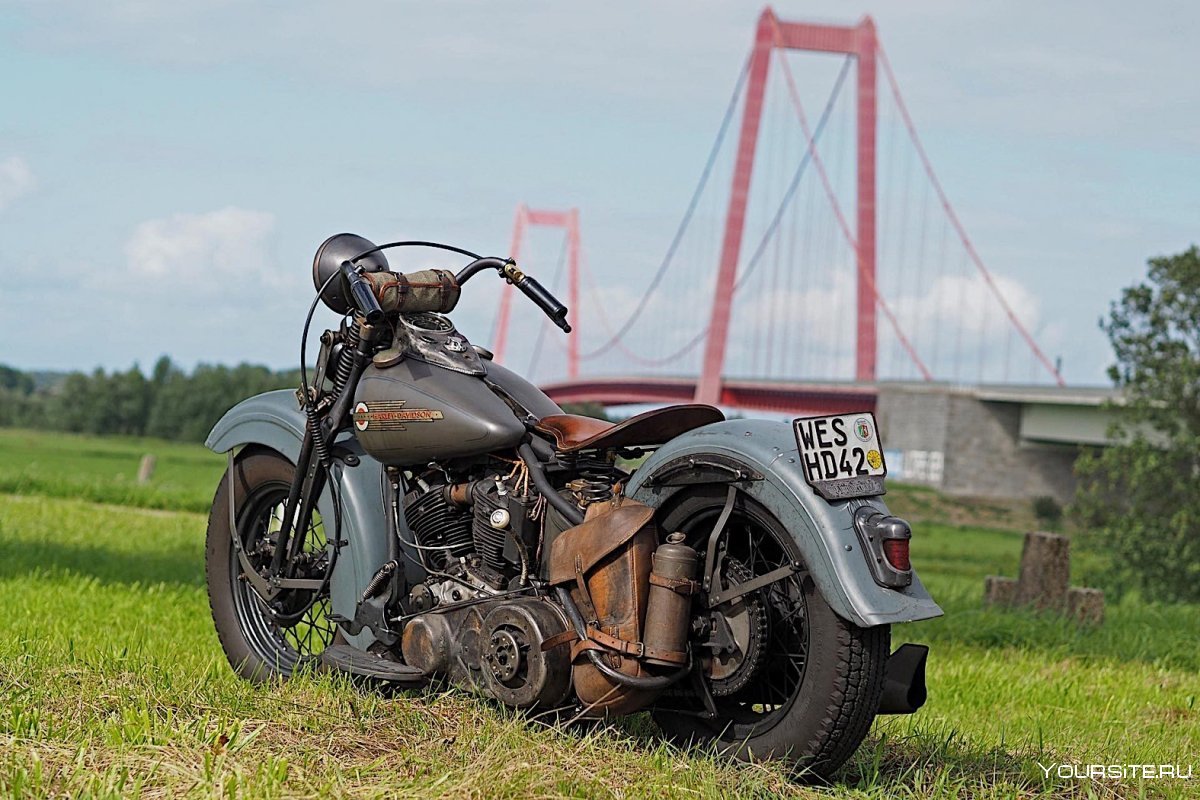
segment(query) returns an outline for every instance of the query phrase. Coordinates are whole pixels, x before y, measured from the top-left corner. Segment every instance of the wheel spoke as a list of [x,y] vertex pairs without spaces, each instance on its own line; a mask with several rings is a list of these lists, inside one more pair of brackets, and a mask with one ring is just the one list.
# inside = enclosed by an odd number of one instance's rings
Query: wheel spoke
[[[237,579],[242,570],[231,547],[231,573],[235,582],[235,599],[239,607],[239,618],[248,642],[259,657],[286,674],[304,659],[314,657],[333,641],[334,628],[328,619],[328,590],[324,588],[319,596],[293,591],[281,595],[275,612],[265,607],[245,581]],[[270,563],[284,516],[286,484],[264,488],[256,499],[253,495],[247,500],[249,512],[239,526],[243,544],[258,570]],[[314,510],[306,525],[297,522],[295,529],[304,532],[304,551],[309,564],[301,570],[317,578],[324,574],[327,561],[324,555],[328,544],[321,516]],[[294,623],[279,623],[277,613],[293,614]],[[296,619],[294,615],[307,605],[307,609]]]
[[[746,603],[756,597],[766,615],[762,655],[745,687],[725,696],[714,697],[722,717],[734,726],[730,733],[739,737],[756,734],[775,725],[802,689],[809,653],[806,605],[803,589],[804,572],[800,571],[746,596]],[[729,575],[734,563],[739,564],[738,584],[794,563],[790,545],[778,536],[787,534],[764,522],[749,508],[739,505],[728,520],[722,538],[726,549],[723,562],[719,564],[716,579],[722,586],[731,584]],[[718,505],[705,509],[679,526],[702,547],[720,509]],[[736,669],[723,679],[727,686]]]

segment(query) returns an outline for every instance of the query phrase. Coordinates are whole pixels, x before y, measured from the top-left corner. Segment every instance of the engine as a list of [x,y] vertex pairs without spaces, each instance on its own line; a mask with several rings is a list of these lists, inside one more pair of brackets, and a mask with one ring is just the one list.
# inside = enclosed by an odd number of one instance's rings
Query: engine
[[502,469],[482,469],[468,479],[455,481],[439,469],[411,478],[403,506],[405,519],[432,577],[411,589],[407,605],[416,614],[404,627],[402,645],[405,661],[431,675],[444,675],[457,684],[478,688],[510,706],[525,708],[562,704],[570,689],[570,658],[565,648],[543,653],[542,642],[566,630],[566,621],[560,609],[543,599],[507,595],[512,590],[528,587],[542,531],[543,511],[513,465],[504,464]]
[[528,584],[530,565],[530,554],[537,545],[541,534],[540,509],[527,488],[523,493],[512,477],[489,475],[475,480],[459,483],[442,482],[430,484],[423,480],[404,498],[405,519],[429,566],[438,571],[453,575],[469,573],[484,577],[491,588],[501,590]]
[[[597,714],[630,712],[651,703],[657,692],[616,685],[571,643],[579,641],[559,599],[564,586],[592,614],[587,644],[627,642],[642,648],[609,653],[611,670],[634,678],[678,670],[685,664],[691,589],[696,552],[683,544],[680,534],[655,548],[659,537],[649,507],[613,494],[621,475],[612,463],[594,456],[560,456],[555,483],[560,493],[587,514],[585,522],[575,527],[533,490],[523,463],[501,462],[456,479],[438,467],[410,479],[402,510],[429,578],[410,590],[401,644],[404,661],[428,675],[447,676],[453,683],[479,689],[508,705],[520,708],[556,708],[574,695]],[[667,574],[673,559],[683,566],[679,575]],[[652,554],[656,565],[657,585],[651,580]],[[578,585],[577,571],[582,571],[586,589]]]
[[[539,499],[531,489],[521,465],[504,465],[507,471],[487,470],[469,480],[455,481],[437,469],[413,478],[411,491],[404,497],[404,517],[428,565],[438,571],[456,574],[460,569],[486,576],[488,585],[497,590],[516,588],[531,577],[536,578],[536,558],[557,534],[571,526],[551,507]],[[590,455],[570,458],[560,457],[560,468],[566,475],[563,491],[582,511],[595,502],[612,498],[614,486],[623,476],[613,463]]]
[[426,563],[443,572],[473,551],[472,526],[470,511],[452,503],[444,486],[429,487],[427,483],[425,489],[416,489],[405,498],[405,515],[406,521],[416,540],[424,550]]

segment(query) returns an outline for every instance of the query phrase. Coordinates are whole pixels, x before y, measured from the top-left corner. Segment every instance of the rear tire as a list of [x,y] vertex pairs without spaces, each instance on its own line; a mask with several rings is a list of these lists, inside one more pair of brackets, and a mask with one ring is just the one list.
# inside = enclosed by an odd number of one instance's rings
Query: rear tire
[[[336,627],[329,617],[328,586],[318,593],[294,590],[278,596],[275,609],[269,608],[245,579],[231,536],[229,513],[229,472],[221,478],[210,513],[206,539],[206,577],[210,606],[218,637],[229,663],[240,676],[255,683],[289,677],[303,665],[313,663],[321,651],[335,640]],[[276,530],[296,466],[276,452],[262,450],[242,453],[233,463],[237,532],[254,565],[264,567],[271,561],[271,533]],[[303,557],[318,565],[329,547],[319,513],[314,512],[308,523]],[[280,618],[280,613],[288,613],[297,619]]]
[[[743,760],[783,759],[792,762],[807,779],[825,779],[846,761],[863,741],[877,712],[890,642],[890,626],[862,628],[837,616],[818,591],[806,567],[797,573],[747,596],[760,603],[768,619],[764,653],[753,668],[757,670],[744,687],[726,696],[713,697],[719,714],[715,720],[655,709],[655,720],[672,739],[689,744],[707,744]],[[801,563],[800,551],[782,524],[758,503],[740,492],[722,538],[728,545],[728,558],[738,559],[742,582],[789,561]],[[697,487],[671,502],[659,517],[665,531],[684,530],[690,544],[702,550],[725,501],[726,486]],[[663,698],[662,706],[686,707],[693,712],[705,708],[695,689],[689,698]],[[712,688],[707,674],[699,678]],[[779,685],[788,674],[793,679]]]

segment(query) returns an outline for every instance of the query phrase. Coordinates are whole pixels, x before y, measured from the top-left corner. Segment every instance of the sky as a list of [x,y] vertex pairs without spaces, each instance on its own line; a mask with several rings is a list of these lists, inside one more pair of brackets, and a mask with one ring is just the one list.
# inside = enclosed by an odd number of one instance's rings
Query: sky
[[[752,40],[759,5],[727,2],[489,3],[314,2],[9,0],[0,4],[0,243],[0,362],[27,369],[148,368],[164,352],[180,364],[255,362],[282,369],[296,363],[301,323],[311,295],[311,254],[327,235],[350,230],[376,241],[422,237],[506,256],[515,204],[581,209],[587,263],[615,320],[637,299],[664,252],[694,185]],[[1200,172],[1200,55],[1191,39],[1200,25],[1200,6],[1183,3],[779,2],[778,17],[850,24],[871,13],[926,148],[962,221],[1008,298],[1070,384],[1101,384],[1112,356],[1097,322],[1123,287],[1144,278],[1146,258],[1181,251],[1197,240]],[[929,285],[896,287],[892,300],[902,321],[947,314],[990,339],[971,291],[951,275]],[[850,325],[852,280],[741,298],[743,310],[786,304],[816,315],[844,306],[836,324]],[[496,287],[471,283],[455,319],[472,340],[489,343]],[[811,118],[817,115],[836,62],[807,55],[793,60]],[[676,314],[706,317],[712,283],[682,275],[676,292],[661,300]],[[395,269],[461,265],[429,253],[393,255]],[[548,238],[537,247],[539,276],[555,269]],[[740,326],[730,344],[735,355],[758,347]],[[719,213],[728,185],[714,179],[709,204]]]

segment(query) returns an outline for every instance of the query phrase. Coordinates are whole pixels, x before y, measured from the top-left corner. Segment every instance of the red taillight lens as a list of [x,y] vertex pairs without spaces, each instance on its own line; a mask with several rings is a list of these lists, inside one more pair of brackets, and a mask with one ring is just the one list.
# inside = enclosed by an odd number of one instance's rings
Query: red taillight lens
[[882,543],[884,555],[890,565],[898,571],[907,571],[911,569],[909,553],[909,539],[884,539]]

